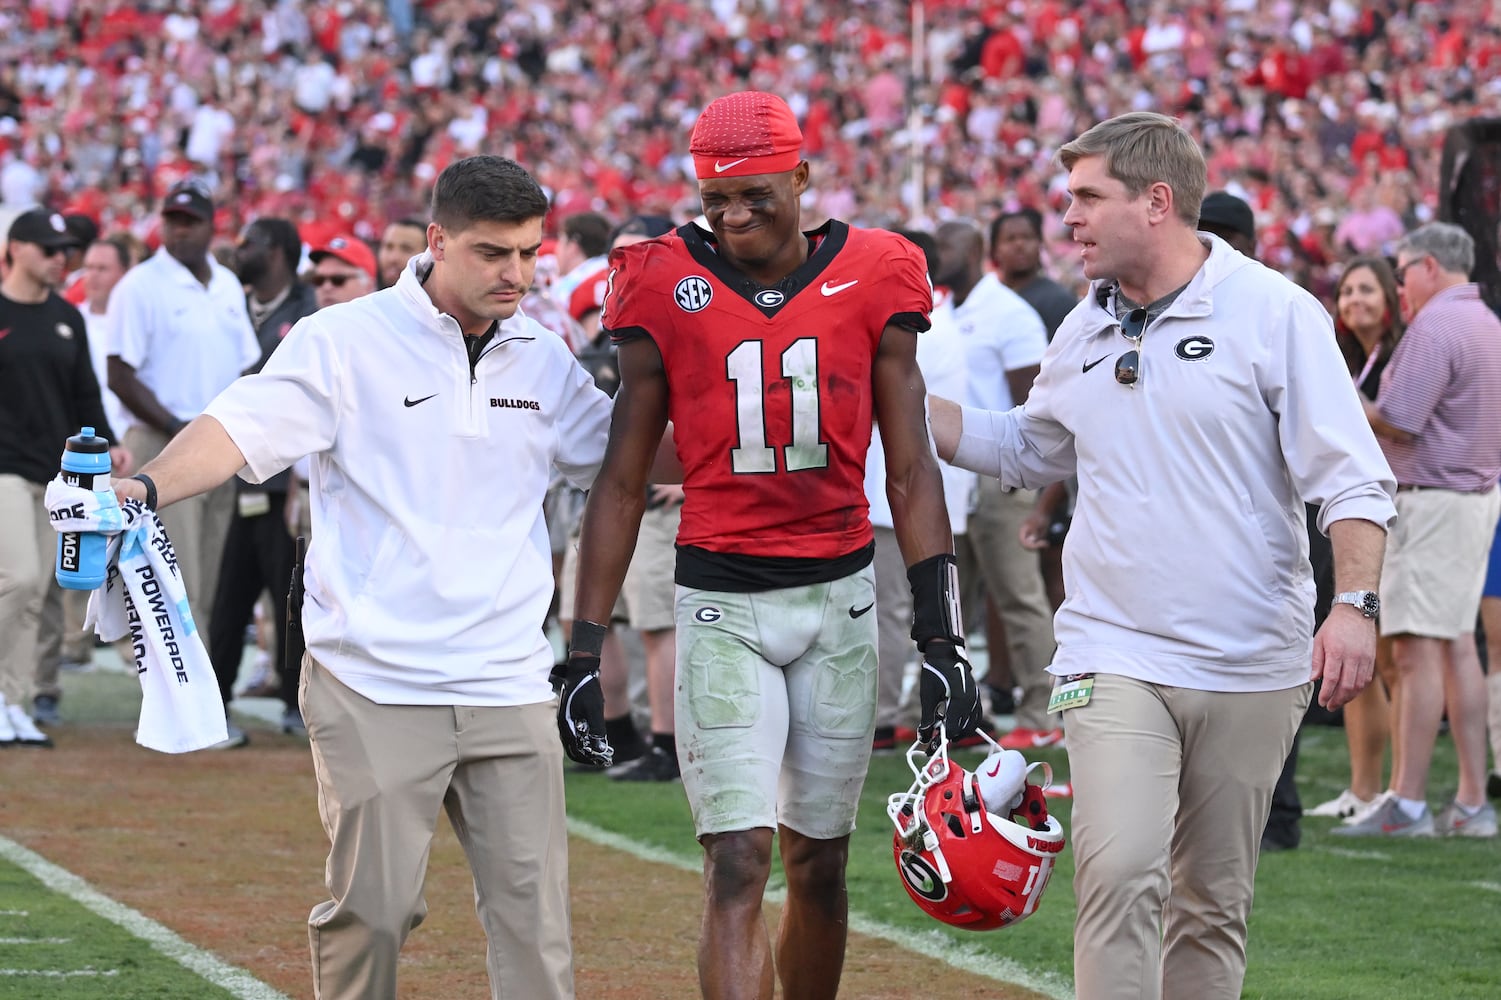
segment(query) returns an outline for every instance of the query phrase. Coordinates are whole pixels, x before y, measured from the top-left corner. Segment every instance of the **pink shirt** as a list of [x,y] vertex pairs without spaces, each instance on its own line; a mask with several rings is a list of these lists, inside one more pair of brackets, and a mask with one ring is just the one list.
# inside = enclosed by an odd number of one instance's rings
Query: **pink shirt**
[[1406,443],[1378,439],[1399,484],[1475,492],[1487,490],[1501,475],[1501,321],[1481,300],[1477,284],[1467,283],[1437,292],[1416,315],[1395,350],[1382,378],[1377,407],[1388,424],[1416,436]]

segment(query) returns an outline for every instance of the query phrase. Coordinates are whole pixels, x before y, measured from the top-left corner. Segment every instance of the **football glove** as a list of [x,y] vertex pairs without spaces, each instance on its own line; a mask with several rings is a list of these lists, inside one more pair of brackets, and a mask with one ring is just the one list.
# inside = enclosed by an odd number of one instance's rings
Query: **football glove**
[[599,678],[600,656],[606,627],[591,622],[575,621],[573,628],[573,642],[567,663],[554,668],[551,678],[558,695],[557,721],[561,742],[567,756],[576,763],[605,768],[613,762],[613,751],[608,741],[604,719],[604,698]]
[[974,733],[982,721],[982,709],[977,686],[968,663],[954,644],[936,639],[929,641],[923,650],[919,688],[921,709],[917,739],[930,748],[936,740],[938,723],[942,721],[948,740],[956,741]]

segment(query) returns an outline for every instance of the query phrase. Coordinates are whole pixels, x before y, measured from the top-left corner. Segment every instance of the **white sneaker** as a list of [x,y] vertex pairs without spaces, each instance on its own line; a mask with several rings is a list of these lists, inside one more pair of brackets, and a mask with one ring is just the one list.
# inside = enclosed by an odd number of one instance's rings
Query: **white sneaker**
[[1347,788],[1336,798],[1325,802],[1311,809],[1305,809],[1304,814],[1310,816],[1347,819],[1359,814],[1371,806],[1377,800],[1373,799],[1366,800],[1360,798]]
[[52,739],[36,727],[34,721],[20,705],[8,704],[6,708],[7,721],[14,734],[14,745],[50,748],[54,745]]
[[1394,793],[1388,791],[1381,796],[1371,808],[1333,828],[1332,835],[1344,837],[1432,837],[1435,833],[1434,817],[1425,804],[1421,814],[1416,818],[1409,817],[1399,803]]
[[1498,836],[1497,812],[1492,804],[1485,802],[1476,813],[1471,814],[1460,808],[1456,798],[1450,801],[1438,815],[1435,820],[1436,832],[1441,835],[1482,838],[1489,838]]
[[0,695],[0,746],[7,747],[16,745],[17,739],[17,733],[10,719],[7,705],[3,695]]

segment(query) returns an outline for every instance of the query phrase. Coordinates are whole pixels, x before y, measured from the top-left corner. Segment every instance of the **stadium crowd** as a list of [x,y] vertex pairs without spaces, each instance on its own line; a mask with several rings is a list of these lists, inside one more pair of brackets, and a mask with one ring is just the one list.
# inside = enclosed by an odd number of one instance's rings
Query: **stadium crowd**
[[[1494,0],[1433,2],[1280,0],[1017,2],[950,0],[837,4],[805,0],[717,0],[686,2],[539,0],[503,5],[464,0],[321,0],[314,2],[222,0],[6,0],[0,4],[0,202],[20,207],[37,202],[90,215],[105,229],[155,239],[157,198],[184,176],[201,173],[214,184],[221,236],[262,215],[293,219],[311,244],[342,230],[373,240],[385,221],[421,212],[434,177],[455,158],[480,151],[509,155],[533,168],[555,202],[554,220],[590,208],[618,218],[640,211],[686,219],[698,213],[685,137],[695,113],[717,94],[748,87],[784,94],[798,114],[818,180],[808,216],[880,225],[991,217],[1002,209],[1030,206],[1044,212],[1046,237],[1066,269],[1063,175],[1052,158],[1059,145],[1097,120],[1143,107],[1178,115],[1205,145],[1212,185],[1246,196],[1256,210],[1263,259],[1327,295],[1341,257],[1387,248],[1434,205],[1443,130],[1464,117],[1501,114],[1501,15]],[[925,12],[915,54],[913,7]]]

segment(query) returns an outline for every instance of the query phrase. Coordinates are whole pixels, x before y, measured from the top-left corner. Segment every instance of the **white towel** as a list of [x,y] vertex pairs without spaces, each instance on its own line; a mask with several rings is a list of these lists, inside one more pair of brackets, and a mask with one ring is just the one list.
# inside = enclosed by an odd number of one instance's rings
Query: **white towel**
[[217,680],[191,612],[177,566],[174,549],[159,518],[137,501],[128,501],[122,509],[110,488],[92,491],[65,484],[60,477],[47,485],[45,502],[56,531],[102,531],[110,536],[107,550],[108,568],[106,583],[91,594],[85,622],[101,639],[112,642],[130,636],[143,693],[136,738],[140,745],[163,752],[180,753],[204,748],[227,739],[226,719]]

